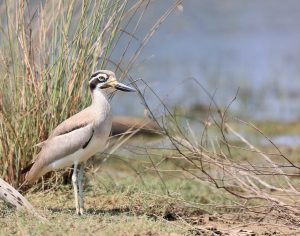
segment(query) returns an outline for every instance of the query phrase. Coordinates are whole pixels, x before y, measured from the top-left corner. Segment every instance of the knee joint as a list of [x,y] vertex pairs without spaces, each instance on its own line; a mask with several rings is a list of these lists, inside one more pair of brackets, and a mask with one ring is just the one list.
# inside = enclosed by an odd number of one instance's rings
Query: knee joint
[[73,183],[77,183],[77,176],[73,174],[72,177],[72,181]]

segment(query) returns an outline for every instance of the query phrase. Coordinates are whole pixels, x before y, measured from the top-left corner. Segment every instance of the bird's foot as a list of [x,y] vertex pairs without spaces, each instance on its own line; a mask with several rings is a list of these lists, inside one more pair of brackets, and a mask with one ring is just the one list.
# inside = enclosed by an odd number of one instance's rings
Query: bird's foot
[[80,209],[76,209],[76,213],[77,215],[82,216],[84,213],[84,208],[78,208]]

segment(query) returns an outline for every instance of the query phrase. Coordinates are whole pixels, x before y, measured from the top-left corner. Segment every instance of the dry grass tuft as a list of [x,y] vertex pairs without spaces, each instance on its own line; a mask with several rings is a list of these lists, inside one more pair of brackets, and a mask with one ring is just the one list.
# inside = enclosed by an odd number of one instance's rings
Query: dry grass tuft
[[[88,105],[90,101],[89,95],[85,85],[90,74],[97,69],[109,67],[119,73],[121,65],[125,69],[120,78],[126,76],[143,47],[165,19],[175,7],[177,2],[158,20],[141,41],[139,46],[130,55],[128,48],[133,40],[137,40],[134,35],[141,22],[150,2],[146,0],[125,1],[121,0],[113,1],[109,0],[95,1],[90,0],[84,1],[75,0],[61,1],[46,1],[42,3],[31,1],[18,0],[20,1],[4,1],[0,3],[1,21],[0,66],[0,84],[1,88],[0,101],[0,175],[14,186],[18,186],[22,183],[24,178],[20,173],[21,168],[27,165],[38,151],[34,145],[46,139],[53,128],[62,121]],[[122,51],[117,55],[122,55],[118,61],[112,60],[115,50]],[[125,56],[130,59],[124,64]],[[120,50],[119,44],[124,45]]]
[[[153,162],[152,171],[156,171],[164,183],[163,173],[180,173],[181,176],[198,181],[200,185],[209,185],[218,190],[218,194],[225,195],[231,195],[232,201],[229,205],[218,202],[214,204],[215,210],[226,209],[238,211],[242,215],[246,213],[253,213],[259,215],[262,222],[264,218],[280,219],[283,226],[300,226],[299,216],[300,210],[298,202],[300,197],[299,172],[300,165],[299,160],[288,156],[272,140],[253,124],[230,116],[229,111],[230,105],[236,100],[236,96],[226,108],[220,108],[210,93],[196,80],[192,79],[211,100],[211,104],[203,119],[193,119],[171,111],[159,97],[166,114],[161,117],[154,117],[155,110],[151,112],[146,100],[143,101],[155,120],[165,132],[169,145],[169,153],[165,153],[162,159],[157,162]],[[252,143],[244,130],[251,130],[255,138],[259,138],[266,144]],[[172,161],[176,167],[173,169],[164,169],[163,164]],[[149,158],[154,156],[148,151]]]

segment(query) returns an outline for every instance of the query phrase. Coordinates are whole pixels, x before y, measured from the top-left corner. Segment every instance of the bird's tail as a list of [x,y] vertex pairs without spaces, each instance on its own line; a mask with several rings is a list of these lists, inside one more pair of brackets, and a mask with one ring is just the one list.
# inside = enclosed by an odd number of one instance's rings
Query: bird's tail
[[34,163],[33,161],[32,163],[21,169],[21,174],[27,174],[25,173],[29,172],[32,167]]

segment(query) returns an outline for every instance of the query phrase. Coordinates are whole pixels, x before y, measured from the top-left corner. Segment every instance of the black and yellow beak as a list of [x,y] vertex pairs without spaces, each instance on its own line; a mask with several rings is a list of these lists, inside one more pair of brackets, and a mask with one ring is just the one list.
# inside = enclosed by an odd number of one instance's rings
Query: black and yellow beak
[[126,92],[133,92],[137,91],[135,89],[124,84],[114,79],[115,80],[110,80],[108,81],[100,87],[102,89],[109,88],[109,87]]

